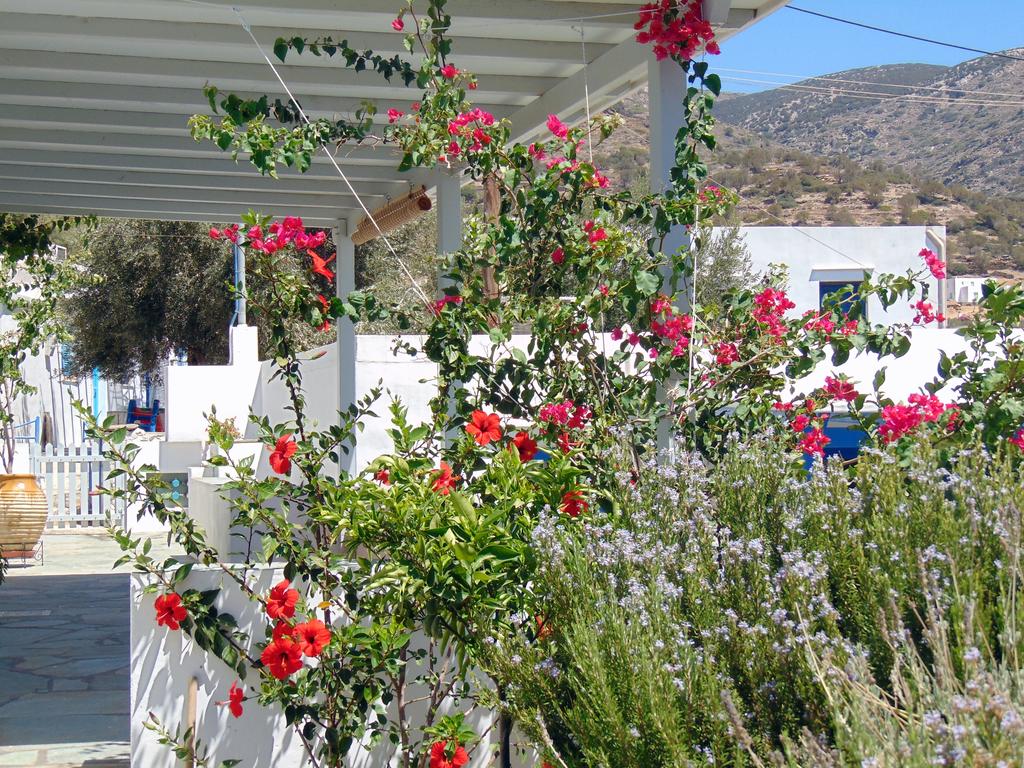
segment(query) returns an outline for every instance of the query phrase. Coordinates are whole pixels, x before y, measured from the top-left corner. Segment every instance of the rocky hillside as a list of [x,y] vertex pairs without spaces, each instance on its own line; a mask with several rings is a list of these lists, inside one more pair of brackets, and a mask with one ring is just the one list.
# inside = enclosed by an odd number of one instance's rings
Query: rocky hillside
[[[756,97],[768,112],[782,110],[781,104],[789,99],[788,92],[770,92],[722,100],[716,110],[719,120],[720,149],[711,156],[711,180],[738,193],[741,199],[732,221],[749,224],[856,225],[939,224],[948,227],[950,270],[955,274],[980,273],[1016,277],[1024,267],[1024,200],[984,191],[971,177],[963,183],[938,181],[916,169],[860,154],[855,158],[823,146],[821,155],[789,145],[787,132],[780,136],[757,134],[744,125],[759,125],[756,119],[745,120],[735,105]],[[647,96],[642,90],[617,106],[625,125],[597,149],[595,160],[622,186],[646,182],[648,149]],[[890,82],[926,79],[935,83],[936,66],[883,67]],[[1018,165],[1024,161],[1014,153],[1008,160]],[[810,137],[816,133],[807,125],[804,132]],[[889,147],[888,152],[902,155],[902,150]]]
[[[723,97],[716,110],[720,120],[755,132],[779,144],[825,157],[845,155],[865,165],[876,163],[902,166],[919,178],[932,178],[949,185],[962,184],[975,190],[1024,198],[1024,156],[1019,151],[1019,141],[1024,129],[1024,62],[986,55],[953,67],[913,64],[900,64],[849,70],[765,92]],[[1024,47],[1009,52],[1024,56]]]

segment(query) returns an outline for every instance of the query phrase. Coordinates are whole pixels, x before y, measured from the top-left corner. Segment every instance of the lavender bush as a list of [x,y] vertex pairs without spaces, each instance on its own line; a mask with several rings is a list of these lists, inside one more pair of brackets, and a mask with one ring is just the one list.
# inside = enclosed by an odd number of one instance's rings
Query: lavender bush
[[1014,600],[1019,583],[1020,514],[1024,493],[1011,457],[974,447],[950,458],[947,468],[928,445],[868,451],[852,473],[837,465],[803,474],[771,434],[734,446],[715,466],[690,453],[651,467],[637,486],[627,476],[602,513],[568,527],[548,517],[537,528],[539,614],[523,618],[520,634],[495,639],[489,659],[515,721],[552,765],[675,766],[696,765],[1000,765],[1006,754],[1022,754],[1018,718],[1024,710],[1021,688],[1021,626]]

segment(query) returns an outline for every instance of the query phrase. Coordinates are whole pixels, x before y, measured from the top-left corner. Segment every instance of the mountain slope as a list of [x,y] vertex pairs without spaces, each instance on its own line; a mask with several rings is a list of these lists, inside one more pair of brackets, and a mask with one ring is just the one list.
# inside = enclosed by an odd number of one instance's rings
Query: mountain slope
[[[1024,127],[1024,62],[986,56],[952,67],[912,64],[901,64],[850,70],[795,84],[797,88],[781,88],[764,92],[723,97],[715,109],[720,121],[746,128],[784,146],[827,157],[846,155],[864,165],[901,165],[919,176],[997,194],[1024,197],[1024,156],[1017,150]],[[879,98],[860,96],[856,94],[885,94]],[[819,88],[844,90],[819,92]],[[1024,47],[1012,53],[1024,54]]]

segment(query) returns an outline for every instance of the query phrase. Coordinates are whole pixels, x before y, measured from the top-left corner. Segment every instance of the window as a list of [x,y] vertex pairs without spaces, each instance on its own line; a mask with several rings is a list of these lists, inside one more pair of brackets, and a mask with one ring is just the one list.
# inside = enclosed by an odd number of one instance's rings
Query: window
[[851,318],[858,317],[867,318],[866,306],[862,299],[854,299],[853,294],[857,288],[857,284],[846,281],[841,282],[835,281],[821,281],[819,285],[819,309],[823,308],[827,297],[837,294],[841,295],[838,306],[840,311]]

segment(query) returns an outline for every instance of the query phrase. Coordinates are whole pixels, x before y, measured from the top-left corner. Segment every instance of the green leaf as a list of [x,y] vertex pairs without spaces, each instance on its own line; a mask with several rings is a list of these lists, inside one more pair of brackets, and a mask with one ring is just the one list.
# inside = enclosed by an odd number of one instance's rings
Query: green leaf
[[661,280],[658,275],[650,272],[643,271],[636,274],[635,281],[638,289],[645,295],[650,296],[655,294],[659,289],[661,285]]
[[284,62],[286,58],[289,48],[288,42],[282,37],[278,37],[275,42],[273,48],[274,53],[280,61]]

